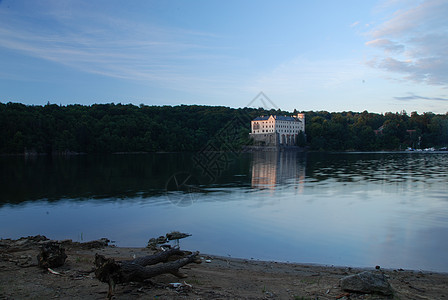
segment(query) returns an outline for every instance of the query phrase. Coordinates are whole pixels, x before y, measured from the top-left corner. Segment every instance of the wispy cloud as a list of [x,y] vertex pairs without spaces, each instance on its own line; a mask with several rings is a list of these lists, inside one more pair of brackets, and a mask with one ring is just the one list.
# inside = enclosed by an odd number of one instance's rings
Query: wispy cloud
[[447,20],[448,12],[448,2],[444,0],[429,0],[421,2],[417,5],[398,10],[386,21],[372,29],[368,35],[373,39],[365,44],[383,50],[383,54],[370,60],[368,64],[373,67],[396,73],[403,75],[403,79],[431,85],[448,85],[448,56],[446,55],[448,47],[448,24]]
[[361,23],[358,21],[356,21],[349,26],[351,27],[356,27]]
[[106,14],[87,6],[89,2],[74,2],[46,1],[44,6],[34,3],[35,14],[31,14],[30,9],[23,11],[0,11],[0,47],[59,64],[87,73],[134,81],[155,83],[159,86],[169,86],[174,89],[191,89],[195,86],[214,85],[221,80],[220,75],[210,76],[204,68],[212,68],[231,60],[222,49],[212,49],[210,45],[217,38],[210,33],[156,25],[146,22],[121,18],[120,14]]
[[324,60],[314,61],[301,57],[299,57],[285,62],[269,72],[259,76],[254,82],[254,90],[264,89],[274,92],[296,94],[308,88],[329,89],[343,84],[354,79],[358,79],[361,82],[363,74],[362,66],[357,61],[347,60]]
[[394,99],[402,101],[406,101],[421,100],[427,100],[444,101],[448,101],[448,98],[444,97],[427,97],[416,95],[410,92],[408,96],[398,97],[394,97]]
[[405,46],[401,44],[399,44],[388,39],[376,39],[366,43],[366,45],[371,46],[378,47],[384,49],[384,51],[388,53],[392,52],[401,53],[405,50]]
[[[335,95],[345,95],[346,99],[353,96],[353,87],[364,88],[364,84],[366,77],[365,67],[361,61],[349,59],[330,59],[314,60],[301,56],[291,60],[286,61],[275,68],[261,73],[246,88],[254,94],[261,90],[265,92],[276,101],[279,107],[294,110],[299,104],[304,110],[313,108],[332,110],[345,109],[350,106],[343,103],[344,101],[335,100]],[[284,103],[288,103],[286,107]]]

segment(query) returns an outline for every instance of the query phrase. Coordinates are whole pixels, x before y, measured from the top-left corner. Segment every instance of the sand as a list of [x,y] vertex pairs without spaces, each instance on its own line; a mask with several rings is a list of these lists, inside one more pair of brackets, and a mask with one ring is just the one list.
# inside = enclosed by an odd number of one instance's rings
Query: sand
[[[367,270],[355,268],[259,261],[221,257],[210,255],[200,254],[202,264],[189,264],[180,270],[189,277],[180,279],[170,274],[159,275],[143,282],[120,284],[116,286],[113,299],[448,299],[448,273],[441,273],[406,270],[387,270],[371,268],[371,272],[383,272],[394,290],[394,296],[388,296],[346,292],[340,288],[339,280],[346,276]],[[154,253],[146,248],[124,248],[109,246],[89,249],[78,243],[64,242],[67,256],[64,266],[52,269],[59,274],[38,267],[36,257],[39,252],[38,242],[24,242],[17,247],[17,241],[0,240],[0,299],[107,299],[108,285],[95,278],[93,261],[96,253],[120,260],[126,260]]]

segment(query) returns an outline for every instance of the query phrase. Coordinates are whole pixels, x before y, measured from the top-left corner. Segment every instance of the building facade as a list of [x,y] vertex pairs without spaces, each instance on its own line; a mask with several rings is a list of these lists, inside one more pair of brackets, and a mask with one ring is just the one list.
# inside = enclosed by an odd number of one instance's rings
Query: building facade
[[251,131],[250,135],[257,145],[274,146],[292,146],[296,145],[299,132],[305,133],[305,116],[302,112],[294,116],[280,116],[274,115],[258,117],[251,121]]

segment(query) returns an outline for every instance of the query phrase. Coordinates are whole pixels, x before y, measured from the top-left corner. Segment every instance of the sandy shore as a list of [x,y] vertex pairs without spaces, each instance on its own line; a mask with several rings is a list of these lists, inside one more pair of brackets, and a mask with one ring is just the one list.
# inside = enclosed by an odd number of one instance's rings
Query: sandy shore
[[[200,254],[202,264],[189,264],[180,270],[189,277],[181,280],[170,274],[159,275],[142,283],[117,284],[113,299],[287,299],[448,299],[448,274],[406,270],[376,270],[372,268],[372,272],[383,272],[393,289],[395,295],[389,296],[354,293],[349,293],[341,289],[339,282],[345,276],[362,272],[367,269],[258,261],[220,257]],[[93,261],[95,252],[121,261],[152,254],[148,248],[122,248],[110,246],[89,249],[78,243],[65,242],[64,247],[68,256],[63,266],[53,269],[60,274],[55,274],[38,267],[36,257],[39,251],[39,243],[0,240],[0,299],[105,299],[107,295],[108,285],[95,278]],[[175,287],[170,283],[181,283],[181,287]]]

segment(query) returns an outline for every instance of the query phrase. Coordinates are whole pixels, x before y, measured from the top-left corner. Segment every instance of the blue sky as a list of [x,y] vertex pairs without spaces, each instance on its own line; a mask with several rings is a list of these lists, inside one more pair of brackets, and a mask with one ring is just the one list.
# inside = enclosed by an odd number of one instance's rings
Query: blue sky
[[[163,1],[112,1],[52,0],[44,1],[0,0],[0,102],[17,102],[40,105],[48,102],[59,104],[127,103],[153,105],[167,105],[190,104],[245,107],[263,90],[276,107],[286,110],[368,111],[377,113],[406,111],[448,113],[448,0],[416,1],[412,0],[364,1],[260,1],[169,0]],[[263,106],[257,100],[251,106]]]

